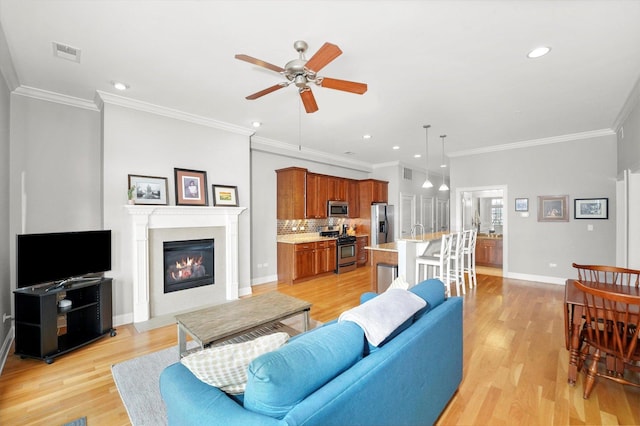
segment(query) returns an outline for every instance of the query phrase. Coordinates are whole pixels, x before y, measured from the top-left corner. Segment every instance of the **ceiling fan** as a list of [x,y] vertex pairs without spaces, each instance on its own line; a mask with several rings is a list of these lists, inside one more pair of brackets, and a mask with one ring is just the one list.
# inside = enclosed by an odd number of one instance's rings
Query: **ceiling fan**
[[319,110],[314,96],[308,84],[313,83],[319,86],[363,95],[367,90],[367,84],[318,76],[318,72],[342,53],[339,47],[327,42],[307,61],[304,55],[308,47],[307,42],[299,40],[294,43],[293,47],[299,54],[299,58],[289,61],[283,68],[244,54],[237,54],[234,58],[254,64],[282,74],[287,80],[245,97],[249,100],[254,100],[280,89],[289,86],[292,82],[298,88],[303,104],[307,113],[312,113]]

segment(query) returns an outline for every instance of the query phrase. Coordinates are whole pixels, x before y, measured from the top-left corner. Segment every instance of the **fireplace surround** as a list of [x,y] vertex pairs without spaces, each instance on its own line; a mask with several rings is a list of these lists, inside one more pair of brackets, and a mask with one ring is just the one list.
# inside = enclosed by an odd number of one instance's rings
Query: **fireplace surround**
[[224,281],[220,284],[225,286],[225,300],[238,300],[239,292],[239,253],[238,216],[247,208],[243,207],[204,207],[182,206],[149,206],[125,205],[130,220],[131,230],[129,238],[133,248],[132,276],[133,298],[133,323],[150,320],[149,239],[149,229],[193,228],[224,227],[225,266]]

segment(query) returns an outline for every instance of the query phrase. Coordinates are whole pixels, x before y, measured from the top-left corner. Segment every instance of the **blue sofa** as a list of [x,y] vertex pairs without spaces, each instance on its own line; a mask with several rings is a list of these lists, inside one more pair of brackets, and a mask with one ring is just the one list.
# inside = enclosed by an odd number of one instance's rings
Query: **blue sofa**
[[[179,362],[170,366],[161,373],[160,386],[170,425],[425,425],[434,423],[456,391],[462,379],[463,342],[462,299],[458,297],[445,298],[443,282],[433,279],[422,282],[409,290],[427,301],[427,306],[419,311],[377,348],[367,344],[362,329],[352,322],[334,322],[294,337],[279,349],[256,358],[249,367],[249,379],[244,395],[230,396],[198,379]],[[376,297],[375,293],[364,293],[360,302]]]

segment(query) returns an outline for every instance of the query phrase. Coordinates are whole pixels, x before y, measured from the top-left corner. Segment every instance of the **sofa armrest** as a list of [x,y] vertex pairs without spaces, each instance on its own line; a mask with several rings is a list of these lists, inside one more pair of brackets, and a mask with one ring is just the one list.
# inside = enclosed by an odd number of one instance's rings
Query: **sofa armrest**
[[236,424],[249,425],[282,425],[283,423],[276,419],[246,410],[239,404],[219,389],[201,381],[192,374],[185,366],[178,362],[169,366],[160,374],[160,389],[167,411],[168,425],[202,425],[205,418],[208,426]]

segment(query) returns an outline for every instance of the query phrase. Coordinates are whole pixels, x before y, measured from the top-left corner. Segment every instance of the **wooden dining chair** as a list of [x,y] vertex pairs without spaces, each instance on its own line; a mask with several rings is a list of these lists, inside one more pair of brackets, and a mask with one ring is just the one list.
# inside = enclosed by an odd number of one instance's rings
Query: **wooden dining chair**
[[640,270],[637,270],[605,265],[583,265],[572,263],[572,266],[577,270],[578,276],[578,280],[584,282],[592,282],[634,286],[639,289],[640,285]]
[[[573,281],[576,288],[584,294],[585,318],[585,323],[582,329],[580,338],[585,346],[581,350],[581,356],[585,358],[584,364],[587,374],[584,387],[583,399],[588,399],[593,388],[597,376],[606,378],[625,385],[640,387],[638,376],[640,372],[640,295],[625,294],[624,292],[610,291],[586,285],[579,281]],[[600,372],[598,364],[603,356],[613,357],[621,368]],[[590,359],[592,364],[587,366]]]

